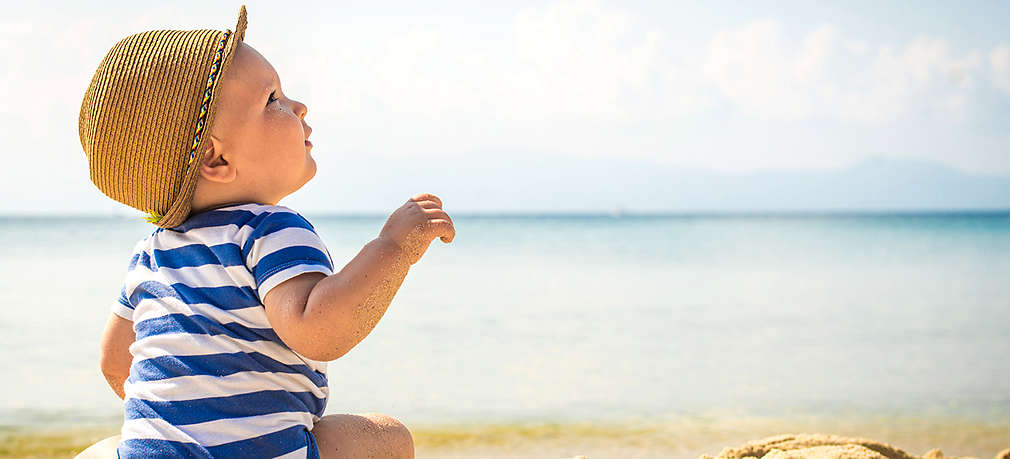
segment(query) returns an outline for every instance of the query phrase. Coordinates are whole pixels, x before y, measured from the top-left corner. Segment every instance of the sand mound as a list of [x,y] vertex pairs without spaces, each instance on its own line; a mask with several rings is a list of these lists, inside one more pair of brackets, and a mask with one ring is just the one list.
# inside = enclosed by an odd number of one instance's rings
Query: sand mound
[[[930,450],[920,457],[912,455],[898,448],[879,442],[863,438],[844,437],[830,434],[782,434],[748,442],[737,448],[726,447],[716,456],[702,455],[700,459],[739,459],[750,458],[773,459],[946,459],[977,459],[968,457],[960,458],[944,456],[939,449]],[[996,459],[1010,459],[1010,447],[996,455]]]

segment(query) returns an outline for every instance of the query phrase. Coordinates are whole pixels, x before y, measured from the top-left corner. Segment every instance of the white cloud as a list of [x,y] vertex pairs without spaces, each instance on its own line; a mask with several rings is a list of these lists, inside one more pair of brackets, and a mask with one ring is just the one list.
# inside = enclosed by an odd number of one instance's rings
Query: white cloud
[[[436,122],[494,120],[498,128],[551,123],[630,123],[685,119],[728,103],[748,117],[760,120],[830,119],[868,123],[888,122],[922,114],[955,119],[967,110],[984,62],[979,52],[954,50],[943,37],[919,37],[901,45],[875,44],[824,23],[796,39],[785,35],[781,22],[766,19],[716,33],[699,52],[687,52],[667,32],[653,26],[633,12],[592,0],[568,0],[517,11],[505,36],[494,35],[494,45],[457,32],[418,25],[371,41],[332,46],[308,61],[322,64],[313,75],[298,75],[309,80],[314,94],[330,94],[331,107],[318,114],[387,122],[400,117]],[[277,59],[285,53],[267,53],[269,59]]]
[[1010,45],[1003,45],[995,47],[989,55],[989,64],[991,68],[991,76],[993,85],[1010,95]]
[[628,102],[636,98],[651,100],[656,86],[679,75],[662,61],[664,34],[658,29],[643,30],[638,17],[626,11],[607,7],[594,0],[562,1],[542,8],[529,8],[518,11],[504,30],[503,47],[488,46],[488,41],[475,42],[473,37],[421,26],[386,36],[375,42],[340,45],[325,52],[331,58],[321,75],[338,75],[343,88],[337,88],[345,116],[361,116],[360,110],[377,109],[406,116],[454,120],[486,117],[501,122],[528,124],[565,120],[618,121],[635,119],[642,114],[640,108]]
[[755,118],[793,120],[814,117],[823,117],[849,121],[872,122],[890,121],[923,110],[935,112],[942,116],[958,116],[964,110],[966,99],[981,68],[980,54],[975,51],[954,53],[944,38],[920,37],[903,46],[871,45],[857,38],[846,37],[830,25],[823,25],[810,32],[794,47],[784,35],[782,24],[776,21],[756,21],[739,28],[719,32],[710,45],[703,72],[741,111]]
[[512,114],[527,117],[533,112],[539,112],[536,117],[573,119],[624,120],[635,117],[634,108],[626,104],[625,95],[646,90],[660,65],[660,45],[664,35],[658,30],[640,31],[639,19],[626,11],[605,7],[595,0],[559,2],[545,8],[529,8],[518,12],[513,21],[513,49],[517,63],[517,71],[512,77],[514,94],[508,109]]
[[[801,78],[814,78],[821,63],[816,54],[819,49],[805,49],[806,55],[795,58],[786,55],[779,25],[776,21],[764,20],[753,22],[739,29],[720,31],[712,41],[702,70],[704,76],[711,81],[746,114],[760,118],[798,118],[809,114],[811,110],[810,94],[796,90]],[[828,39],[830,32],[823,32],[821,41]]]

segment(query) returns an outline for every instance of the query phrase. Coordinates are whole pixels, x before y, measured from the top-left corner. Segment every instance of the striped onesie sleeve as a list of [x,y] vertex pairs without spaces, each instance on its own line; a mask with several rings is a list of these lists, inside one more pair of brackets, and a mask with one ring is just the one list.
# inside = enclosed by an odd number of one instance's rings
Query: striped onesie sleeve
[[281,212],[270,214],[258,225],[244,245],[242,252],[246,254],[246,264],[252,273],[256,283],[258,297],[262,300],[271,289],[284,281],[303,273],[312,272],[320,272],[329,275],[333,270],[328,253],[309,222],[296,213]]

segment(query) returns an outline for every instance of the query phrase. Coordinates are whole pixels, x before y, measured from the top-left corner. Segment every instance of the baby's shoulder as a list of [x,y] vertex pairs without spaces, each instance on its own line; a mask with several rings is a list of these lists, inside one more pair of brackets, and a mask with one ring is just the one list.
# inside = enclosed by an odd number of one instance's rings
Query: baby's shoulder
[[[257,215],[248,222],[246,227],[241,231],[243,238],[241,244],[244,253],[248,253],[256,246],[263,246],[272,250],[287,246],[316,246],[320,248],[325,248],[314,225],[298,212],[286,206],[275,205],[269,206],[263,205],[256,209]],[[301,250],[292,248],[291,250]]]

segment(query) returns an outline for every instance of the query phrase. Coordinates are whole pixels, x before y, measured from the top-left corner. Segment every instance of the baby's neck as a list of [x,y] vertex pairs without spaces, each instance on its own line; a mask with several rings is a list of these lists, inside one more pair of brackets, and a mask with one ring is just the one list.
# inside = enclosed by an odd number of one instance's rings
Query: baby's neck
[[264,205],[277,205],[277,200],[272,201],[264,199],[261,197],[251,196],[247,193],[237,193],[221,192],[231,190],[225,190],[211,189],[202,183],[198,183],[197,187],[192,197],[190,214],[200,213],[222,207],[250,203],[256,203]]

